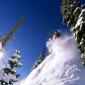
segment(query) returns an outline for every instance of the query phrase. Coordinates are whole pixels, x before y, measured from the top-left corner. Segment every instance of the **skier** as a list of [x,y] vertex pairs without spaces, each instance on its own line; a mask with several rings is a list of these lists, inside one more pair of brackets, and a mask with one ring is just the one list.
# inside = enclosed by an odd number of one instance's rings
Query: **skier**
[[54,39],[57,38],[61,37],[61,33],[57,31],[55,31],[55,34],[54,32],[53,37]]

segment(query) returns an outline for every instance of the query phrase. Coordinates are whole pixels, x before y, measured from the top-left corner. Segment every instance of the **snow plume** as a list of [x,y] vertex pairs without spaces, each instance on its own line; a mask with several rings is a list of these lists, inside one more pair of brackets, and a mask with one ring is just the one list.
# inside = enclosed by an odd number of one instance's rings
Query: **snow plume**
[[28,78],[26,78],[19,83],[17,84],[20,85],[85,85],[85,68],[81,63],[80,52],[77,48],[76,42],[75,42],[73,37],[71,36],[63,36],[65,37],[55,38],[57,39],[53,38],[53,39],[50,38],[46,43],[47,49],[48,47],[49,54],[45,60],[35,69],[26,77]]

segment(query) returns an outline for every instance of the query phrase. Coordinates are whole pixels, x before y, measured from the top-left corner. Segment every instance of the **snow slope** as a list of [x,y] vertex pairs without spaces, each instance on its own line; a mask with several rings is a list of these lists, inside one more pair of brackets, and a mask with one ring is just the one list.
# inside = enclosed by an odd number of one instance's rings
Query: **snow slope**
[[73,37],[71,36],[66,36],[56,39],[49,39],[46,43],[47,49],[48,47],[49,54],[45,60],[35,69],[27,76],[28,77],[22,80],[22,81],[17,84],[20,85],[85,85],[85,68],[81,63],[80,52],[77,48],[76,42],[75,42]]

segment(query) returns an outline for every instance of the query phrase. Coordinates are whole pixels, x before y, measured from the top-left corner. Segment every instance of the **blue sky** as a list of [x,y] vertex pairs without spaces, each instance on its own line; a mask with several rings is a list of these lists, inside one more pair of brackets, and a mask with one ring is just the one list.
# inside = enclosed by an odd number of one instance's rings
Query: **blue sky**
[[[20,49],[21,51],[21,57],[22,55],[21,62],[23,63],[23,67],[19,69],[20,74],[21,72],[21,77],[26,77],[26,75],[28,75],[31,70],[32,66],[36,60],[39,56],[43,49],[44,47],[45,49],[45,44],[48,38],[47,36],[47,32],[53,32],[58,29],[65,33],[69,34],[70,33],[66,26],[64,25],[62,25],[62,17],[60,11],[60,5],[62,0],[0,0],[0,33],[6,34],[16,23],[20,18],[24,16],[25,18],[24,24],[20,27],[20,28],[15,34],[15,40],[12,39],[7,45],[6,48],[7,51],[10,55],[16,49]],[[83,4],[84,0],[81,0]]]

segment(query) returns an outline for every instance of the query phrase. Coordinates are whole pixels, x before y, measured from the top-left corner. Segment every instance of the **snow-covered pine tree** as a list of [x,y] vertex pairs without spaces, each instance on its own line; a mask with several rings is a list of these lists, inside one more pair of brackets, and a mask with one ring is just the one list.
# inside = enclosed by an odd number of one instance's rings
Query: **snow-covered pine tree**
[[76,42],[77,42],[78,46],[78,48],[79,48],[81,52],[82,64],[84,64],[85,66],[85,5],[82,5],[78,2],[74,0],[63,0],[61,7],[61,11],[63,16],[63,22],[67,24],[67,26],[69,26],[71,32],[72,32]]
[[35,69],[38,65],[42,63],[42,62],[45,58],[46,57],[44,49],[43,52],[42,52],[37,60],[33,66],[33,69]]
[[13,85],[13,83],[17,81],[17,78],[21,75],[17,73],[16,70],[17,67],[21,67],[22,65],[19,61],[21,57],[20,55],[20,51],[19,50],[15,50],[17,51],[11,56],[13,57],[9,58],[8,62],[6,66],[6,68],[5,66],[2,70],[1,68],[2,74],[3,75],[1,79],[0,77],[0,82],[1,84],[0,85]]

